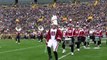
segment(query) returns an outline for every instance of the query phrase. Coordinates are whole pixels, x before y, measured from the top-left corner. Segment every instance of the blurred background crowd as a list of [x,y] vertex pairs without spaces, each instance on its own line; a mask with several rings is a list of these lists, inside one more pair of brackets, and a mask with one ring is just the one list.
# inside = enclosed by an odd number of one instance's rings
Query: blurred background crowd
[[50,23],[52,15],[57,15],[58,19],[58,22],[59,26],[66,26],[70,20],[72,20],[72,24],[74,25],[78,24],[79,26],[83,28],[84,26],[88,26],[90,30],[91,29],[96,29],[98,28],[104,31],[107,29],[107,2],[106,0],[104,1],[93,1],[82,3],[60,3],[48,4],[44,4],[40,5],[42,4],[25,5],[15,5],[17,6],[9,5],[1,5],[0,8],[0,33],[3,34],[14,34],[16,32],[15,27],[19,26],[19,24],[22,29],[22,34],[31,33],[35,31],[35,33],[38,29],[38,25],[39,27],[40,25],[44,27],[44,29],[48,29],[50,27]]

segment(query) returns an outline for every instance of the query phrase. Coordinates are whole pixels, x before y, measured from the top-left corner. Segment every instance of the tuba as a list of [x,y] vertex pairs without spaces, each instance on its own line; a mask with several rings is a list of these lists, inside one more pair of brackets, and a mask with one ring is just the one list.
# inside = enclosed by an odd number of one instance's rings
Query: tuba
[[40,25],[38,28],[39,31],[43,31],[44,29],[44,27]]
[[20,32],[22,30],[21,26],[16,26],[16,28],[15,28],[17,32]]

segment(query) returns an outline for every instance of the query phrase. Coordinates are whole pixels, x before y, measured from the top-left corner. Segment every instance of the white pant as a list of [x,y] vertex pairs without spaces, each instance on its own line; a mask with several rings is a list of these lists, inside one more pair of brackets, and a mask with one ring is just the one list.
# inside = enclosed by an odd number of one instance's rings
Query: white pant
[[58,42],[55,40],[49,40],[47,44],[47,46],[51,48],[52,46],[53,50],[53,51],[57,51],[58,47]]

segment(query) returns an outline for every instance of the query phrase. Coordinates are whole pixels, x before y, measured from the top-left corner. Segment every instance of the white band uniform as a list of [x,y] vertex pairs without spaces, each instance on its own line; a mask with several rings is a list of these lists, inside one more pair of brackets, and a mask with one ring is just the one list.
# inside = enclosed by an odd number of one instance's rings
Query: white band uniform
[[58,47],[58,43],[56,39],[55,38],[57,30],[58,29],[52,29],[50,30],[51,38],[47,43],[48,48],[49,47],[53,47],[53,51],[57,51]]
[[58,43],[57,40],[54,40],[50,39],[47,46],[49,47],[53,47],[53,51],[57,51],[58,47]]

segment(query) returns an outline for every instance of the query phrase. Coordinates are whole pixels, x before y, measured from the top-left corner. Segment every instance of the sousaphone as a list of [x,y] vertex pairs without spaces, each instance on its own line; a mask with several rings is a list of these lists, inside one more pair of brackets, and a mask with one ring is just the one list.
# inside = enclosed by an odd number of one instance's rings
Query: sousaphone
[[44,29],[44,27],[40,25],[38,28],[39,31],[43,31]]

